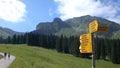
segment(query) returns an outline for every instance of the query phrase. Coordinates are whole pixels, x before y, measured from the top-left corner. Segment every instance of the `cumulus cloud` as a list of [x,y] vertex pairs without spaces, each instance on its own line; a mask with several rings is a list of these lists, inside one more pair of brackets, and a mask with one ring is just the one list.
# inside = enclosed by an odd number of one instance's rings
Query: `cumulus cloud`
[[22,21],[25,19],[23,19],[26,13],[26,8],[25,10],[26,7],[24,3],[19,0],[0,0],[0,19],[11,22],[13,22],[13,23]]
[[86,15],[97,16],[109,19],[109,20],[114,21],[120,23],[120,14],[117,13],[120,11],[120,1],[118,0],[119,1],[115,0],[106,0],[108,1],[104,0],[53,0],[58,3],[58,9],[57,9],[59,14],[61,15],[60,17],[64,20],[68,19],[69,18],[82,16]]

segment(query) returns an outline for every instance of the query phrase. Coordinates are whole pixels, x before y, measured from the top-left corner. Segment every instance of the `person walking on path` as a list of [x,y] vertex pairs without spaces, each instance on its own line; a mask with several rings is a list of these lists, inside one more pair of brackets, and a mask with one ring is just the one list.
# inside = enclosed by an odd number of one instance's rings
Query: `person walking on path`
[[10,59],[10,51],[8,54],[8,59]]
[[4,59],[6,59],[7,53],[5,51],[4,55]]

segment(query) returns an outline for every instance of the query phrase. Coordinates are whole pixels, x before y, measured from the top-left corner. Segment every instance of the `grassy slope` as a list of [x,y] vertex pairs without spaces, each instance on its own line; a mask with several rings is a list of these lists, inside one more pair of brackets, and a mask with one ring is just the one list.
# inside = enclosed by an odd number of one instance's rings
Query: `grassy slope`
[[3,58],[2,54],[1,56],[0,54],[0,59]]
[[[0,52],[11,52],[11,54],[15,55],[17,57],[13,64],[9,67],[12,68],[91,68],[91,60],[79,58],[80,57],[75,57],[69,54],[64,54],[58,53],[54,50],[50,50],[42,48],[28,46],[26,45],[14,45],[10,44],[6,45],[7,44],[3,44],[1,45],[0,46]],[[97,68],[120,68],[120,65],[116,65],[111,63],[112,62],[99,61],[95,61],[97,62],[96,64]]]

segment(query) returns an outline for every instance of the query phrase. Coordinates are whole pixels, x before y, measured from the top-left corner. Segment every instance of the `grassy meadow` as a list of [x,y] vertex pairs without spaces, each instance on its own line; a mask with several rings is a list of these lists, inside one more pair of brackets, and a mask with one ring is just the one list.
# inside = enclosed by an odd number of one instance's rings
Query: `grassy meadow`
[[1,56],[0,54],[0,59],[3,58],[2,54]]
[[[16,45],[10,44],[0,44],[0,52],[9,52],[13,55],[16,56],[16,59],[10,67],[11,68],[92,68],[91,65],[91,60],[87,59],[83,59],[78,57],[73,56],[69,54],[64,54],[56,52],[56,50],[45,49],[43,48],[38,47],[28,46],[24,44],[19,45],[15,44]],[[99,60],[100,61],[96,61],[96,68],[120,68],[120,65],[118,64],[113,64],[110,62],[103,61]]]

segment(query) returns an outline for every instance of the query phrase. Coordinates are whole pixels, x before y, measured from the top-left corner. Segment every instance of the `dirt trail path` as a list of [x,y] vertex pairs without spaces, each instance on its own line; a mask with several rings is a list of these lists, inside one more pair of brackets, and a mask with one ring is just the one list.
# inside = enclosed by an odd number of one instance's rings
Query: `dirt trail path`
[[[0,68],[8,68],[12,63],[15,59],[16,57],[12,55],[10,55],[10,59],[8,58],[8,54],[5,60],[5,58],[0,59]],[[0,54],[4,56],[4,55],[5,54],[0,52]]]

